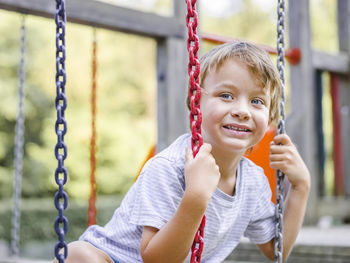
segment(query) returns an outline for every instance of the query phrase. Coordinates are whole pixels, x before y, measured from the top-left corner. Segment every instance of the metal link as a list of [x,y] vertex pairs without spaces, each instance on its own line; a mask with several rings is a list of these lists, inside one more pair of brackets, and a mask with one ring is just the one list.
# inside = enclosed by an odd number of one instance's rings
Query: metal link
[[[200,108],[200,104],[201,90],[199,84],[200,63],[198,58],[199,42],[199,38],[197,34],[198,16],[196,8],[196,0],[185,0],[187,4],[187,10],[186,23],[188,30],[187,48],[189,56],[188,70],[189,78],[189,94],[191,110],[190,111],[190,120],[192,136],[192,140],[191,140],[193,155],[195,157],[203,143],[203,139],[201,135],[201,128],[202,116]],[[197,232],[192,246],[191,263],[196,263],[200,262],[204,243],[204,238],[205,216],[204,214],[199,228]]]
[[[285,112],[284,108],[285,102],[285,94],[284,90],[285,84],[284,70],[285,64],[285,51],[284,34],[285,28],[284,24],[285,20],[285,0],[278,0],[277,15],[278,13],[277,32],[277,67],[280,76],[282,88],[282,100],[280,104],[280,120],[278,123],[277,134],[285,133]],[[276,263],[282,263],[283,243],[283,222],[284,204],[283,195],[284,189],[283,182],[285,175],[279,170],[277,170],[276,175],[277,175],[276,198],[276,208],[275,212],[276,216],[275,239],[274,254],[274,258]]]
[[193,244],[191,249],[192,251],[190,263],[196,263],[201,261],[201,256],[204,246],[204,231],[206,219],[205,215],[204,215],[201,222],[200,226],[195,236]]
[[67,258],[68,252],[67,244],[64,239],[68,229],[68,220],[64,215],[64,211],[68,205],[68,195],[64,190],[64,186],[68,179],[68,172],[64,165],[64,161],[68,154],[66,145],[64,141],[64,137],[67,131],[67,124],[65,118],[65,110],[67,106],[67,99],[65,93],[66,76],[65,65],[66,52],[65,51],[65,27],[66,21],[65,0],[56,0],[56,11],[55,15],[56,29],[56,97],[55,104],[57,112],[57,119],[55,125],[55,131],[57,135],[57,143],[54,150],[56,158],[58,162],[58,166],[55,171],[55,180],[58,186],[58,190],[55,195],[54,200],[55,206],[58,211],[58,215],[56,218],[54,226],[56,232],[58,236],[58,241],[55,246],[55,256],[59,263],[63,263],[66,258]]
[[191,103],[191,111],[190,116],[192,128],[192,148],[194,147],[198,150],[193,152],[194,156],[196,155],[201,145],[199,139],[193,139],[199,137],[198,134],[200,134],[201,116],[200,106],[199,104],[201,91],[199,85],[199,77],[200,67],[198,57],[199,42],[197,34],[198,16],[196,9],[196,0],[186,0],[188,13],[186,19],[188,30],[188,34],[187,47],[189,55],[188,72],[190,81],[189,90],[189,96]]
[[24,99],[25,65],[25,54],[26,36],[25,19],[24,15],[22,19],[21,30],[20,53],[20,59],[18,71],[19,80],[18,87],[18,96],[19,100],[18,105],[18,113],[16,123],[15,134],[15,154],[14,167],[15,169],[14,174],[13,197],[14,202],[13,207],[12,228],[11,251],[11,255],[18,257],[19,255],[20,226],[20,217],[21,213],[20,209],[21,191],[22,178],[23,158],[24,132]]

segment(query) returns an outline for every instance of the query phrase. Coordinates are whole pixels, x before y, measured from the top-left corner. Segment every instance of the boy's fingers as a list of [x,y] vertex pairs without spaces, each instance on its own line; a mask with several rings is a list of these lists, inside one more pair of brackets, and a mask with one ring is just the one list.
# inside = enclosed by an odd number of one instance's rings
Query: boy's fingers
[[269,158],[270,162],[283,161],[285,160],[285,155],[283,154],[273,154],[269,156]]
[[212,149],[212,148],[211,144],[207,143],[203,143],[202,148],[203,146],[205,150],[210,153]]
[[193,159],[193,154],[192,150],[186,147],[186,157],[185,155],[186,159],[186,163],[187,162]]
[[211,144],[205,143],[204,142],[200,149],[198,153],[200,155],[207,154],[211,152],[212,148]]
[[273,144],[280,145],[291,145],[292,143],[288,135],[286,134],[282,134],[275,136],[273,142],[275,143]]
[[270,162],[270,168],[275,169],[279,169],[281,170],[285,168],[285,163],[280,161],[276,161],[274,162]]
[[286,151],[285,147],[282,146],[284,145],[278,145],[272,144],[270,147],[270,153],[273,154],[281,154],[285,152]]
[[[204,156],[211,152],[212,148],[212,146],[211,145],[207,143],[203,143],[203,144],[200,148],[196,156]],[[187,162],[193,159],[193,153],[191,149],[187,148],[185,157],[186,161]]]

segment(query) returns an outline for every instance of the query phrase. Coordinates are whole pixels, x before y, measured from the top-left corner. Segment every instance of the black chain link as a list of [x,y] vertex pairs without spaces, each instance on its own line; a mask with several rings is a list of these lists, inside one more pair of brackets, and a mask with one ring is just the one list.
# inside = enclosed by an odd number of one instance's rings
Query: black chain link
[[[277,12],[278,16],[277,29],[277,68],[279,72],[282,88],[282,98],[280,104],[280,119],[278,123],[277,134],[281,134],[285,133],[285,94],[284,90],[285,84],[284,70],[285,64],[285,45],[284,41],[285,21],[285,0],[278,0]],[[276,263],[282,263],[283,241],[283,223],[284,197],[283,199],[284,188],[283,183],[285,175],[278,169],[276,173],[277,177],[276,198],[276,217],[275,238],[274,257]]]
[[56,29],[56,97],[55,104],[57,112],[57,119],[55,125],[55,131],[57,135],[57,143],[54,150],[56,158],[58,162],[58,166],[55,171],[55,180],[59,190],[56,193],[54,198],[55,206],[58,211],[58,215],[55,221],[54,227],[58,237],[58,241],[55,246],[55,256],[59,263],[63,263],[67,257],[68,251],[67,244],[64,239],[68,229],[68,220],[64,215],[64,211],[68,205],[68,195],[64,190],[64,186],[68,178],[68,172],[64,165],[64,161],[67,156],[67,147],[64,141],[64,137],[67,131],[67,123],[65,119],[65,110],[67,106],[67,101],[65,93],[66,76],[65,65],[66,50],[65,49],[65,27],[66,21],[65,0],[56,0],[56,11],[55,15]]

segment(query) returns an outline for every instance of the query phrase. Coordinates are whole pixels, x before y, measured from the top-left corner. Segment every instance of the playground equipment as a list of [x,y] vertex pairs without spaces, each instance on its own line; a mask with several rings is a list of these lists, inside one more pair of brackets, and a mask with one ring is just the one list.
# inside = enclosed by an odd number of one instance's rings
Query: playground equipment
[[[350,212],[346,201],[349,196],[349,189],[350,176],[348,171],[349,164],[346,160],[350,153],[350,143],[348,139],[349,131],[349,89],[350,83],[348,77],[350,73],[349,66],[350,36],[350,21],[347,13],[349,9],[349,1],[339,0],[337,4],[337,27],[339,42],[339,51],[336,55],[313,50],[311,46],[310,11],[309,1],[289,1],[289,38],[290,46],[297,46],[302,52],[302,61],[296,66],[290,67],[290,84],[291,88],[290,101],[290,114],[288,118],[287,127],[288,132],[292,137],[308,166],[312,176],[312,184],[306,218],[306,223],[316,223],[319,218],[328,214],[338,218],[345,218]],[[321,103],[318,98],[315,77],[318,71],[328,72],[339,77],[339,103],[336,107],[341,110],[332,113],[338,117],[332,119],[339,119],[342,127],[333,127],[337,140],[341,141],[342,150],[335,150],[336,143],[333,147],[338,157],[335,165],[336,169],[344,169],[343,186],[335,180],[334,185],[343,189],[344,195],[325,196],[325,175],[322,171],[322,151],[319,147],[323,145],[319,143],[321,136],[317,134],[317,130],[323,130],[318,116],[320,112],[317,105]],[[341,177],[340,171],[335,171],[335,177]],[[333,100],[334,107],[337,100]],[[339,164],[342,159],[343,165]]]
[[[347,13],[350,8],[350,4],[345,0],[338,0],[338,24],[340,53],[335,55],[311,50],[311,46],[309,18],[309,1],[294,2],[289,2],[290,46],[297,46],[303,55],[300,63],[290,68],[291,76],[291,113],[288,120],[288,132],[294,140],[311,171],[313,184],[306,221],[314,224],[318,218],[331,212],[336,216],[342,217],[350,214],[349,207],[347,203],[350,192],[349,165],[345,158],[350,155],[348,138],[349,130],[349,82],[350,20]],[[178,87],[185,87],[185,71],[178,65],[183,65],[185,60],[184,37],[183,29],[184,25],[182,3],[174,1],[175,16],[168,18],[91,1],[72,0],[67,3],[67,13],[71,22],[92,25],[98,27],[121,31],[154,37],[157,41],[158,92],[159,96],[158,111],[158,150],[162,149],[179,134],[186,130],[187,118],[184,109],[178,109],[177,105],[185,100],[184,90]],[[319,141],[321,133],[315,136],[315,127],[320,129],[317,119],[317,107],[315,78],[311,77],[316,75],[318,71],[328,72],[332,73],[333,112],[334,116],[335,143],[336,183],[336,198],[326,198],[322,196],[323,190],[322,155]],[[48,6],[44,0],[27,1],[23,0],[0,0],[0,8],[52,18],[53,5]],[[182,115],[183,121],[173,121],[178,120]],[[80,12],[82,8],[88,12]],[[178,82],[183,79],[183,83]]]

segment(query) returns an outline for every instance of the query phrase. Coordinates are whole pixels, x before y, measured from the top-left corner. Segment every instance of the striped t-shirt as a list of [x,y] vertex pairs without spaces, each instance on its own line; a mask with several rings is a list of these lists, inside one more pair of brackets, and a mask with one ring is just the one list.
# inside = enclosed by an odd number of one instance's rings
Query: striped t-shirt
[[[190,135],[186,134],[181,136],[166,149],[147,162],[138,179],[128,192],[119,207],[115,212],[111,220],[103,227],[95,225],[88,228],[80,238],[91,243],[104,251],[119,262],[124,263],[142,262],[139,248],[142,234],[143,226],[151,226],[159,229],[170,220],[178,207],[185,190],[185,179],[184,172],[186,147],[190,148]],[[215,263],[222,262],[233,250],[239,242],[242,236],[246,236],[254,243],[258,244],[269,242],[274,236],[274,205],[271,201],[271,193],[268,181],[264,174],[262,169],[246,158],[242,158],[237,168],[237,174],[236,187],[234,196],[227,195],[217,187],[206,209],[206,224],[204,234],[204,246],[201,263]],[[189,255],[185,262],[189,262]]]

